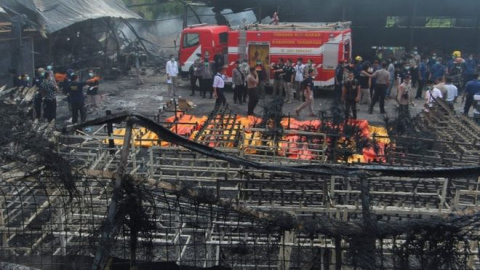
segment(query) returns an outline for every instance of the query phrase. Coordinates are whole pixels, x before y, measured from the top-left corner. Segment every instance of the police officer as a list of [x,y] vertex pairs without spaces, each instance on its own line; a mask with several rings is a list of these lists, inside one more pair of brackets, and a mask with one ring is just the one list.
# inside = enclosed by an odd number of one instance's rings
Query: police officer
[[360,84],[357,79],[354,78],[354,73],[351,71],[349,71],[347,80],[344,83],[342,91],[342,100],[345,106],[345,119],[348,119],[350,115],[350,110],[352,110],[353,119],[357,119],[357,113],[356,105],[360,100],[361,93],[361,89]]
[[279,58],[279,63],[277,64],[272,65],[272,67],[274,75],[273,92],[273,96],[278,96],[282,95],[285,88],[284,73],[285,73],[284,68],[284,62],[283,58]]

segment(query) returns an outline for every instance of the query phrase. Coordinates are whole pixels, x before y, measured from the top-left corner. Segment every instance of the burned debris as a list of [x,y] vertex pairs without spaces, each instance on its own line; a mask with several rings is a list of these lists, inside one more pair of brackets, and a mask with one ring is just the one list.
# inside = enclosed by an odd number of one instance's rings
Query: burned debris
[[[378,152],[375,161],[345,164],[345,153],[357,153],[383,139],[360,135],[362,122],[335,121],[326,113],[323,119],[300,123],[292,118],[277,119],[273,116],[265,116],[268,125],[261,127],[262,119],[236,117],[226,108],[215,111],[201,123],[194,124],[191,133],[176,132],[189,125],[181,122],[189,117],[180,115],[163,124],[138,114],[126,112],[98,118],[75,126],[67,126],[61,134],[50,125],[24,120],[31,109],[30,88],[3,90],[0,94],[2,104],[2,177],[0,183],[3,214],[0,221],[2,237],[1,261],[19,263],[42,269],[54,269],[56,264],[68,268],[67,257],[77,262],[78,269],[104,269],[111,266],[136,265],[141,269],[149,264],[160,266],[175,262],[179,265],[200,268],[218,266],[229,268],[245,268],[263,265],[270,267],[312,269],[314,263],[338,268],[389,269],[463,269],[477,264],[478,220],[476,187],[479,170],[477,151],[466,152],[466,146],[477,149],[475,140],[455,141],[449,139],[452,133],[441,128],[442,121],[456,122],[463,130],[478,129],[462,116],[449,115],[441,103],[429,112],[411,120],[418,123],[415,127],[437,127],[431,149],[423,152],[401,152],[404,134],[397,134],[394,128],[388,128],[389,146]],[[284,137],[294,133],[305,134],[308,142],[321,134],[325,144],[324,159],[310,159],[308,155],[282,156]],[[104,127],[114,122],[126,123],[123,137],[107,134]],[[136,128],[145,128],[157,135],[149,143],[137,133]],[[83,126],[96,127],[90,135],[77,132]],[[273,122],[277,123],[280,133],[271,134]],[[112,147],[107,141],[113,136],[116,145]]]

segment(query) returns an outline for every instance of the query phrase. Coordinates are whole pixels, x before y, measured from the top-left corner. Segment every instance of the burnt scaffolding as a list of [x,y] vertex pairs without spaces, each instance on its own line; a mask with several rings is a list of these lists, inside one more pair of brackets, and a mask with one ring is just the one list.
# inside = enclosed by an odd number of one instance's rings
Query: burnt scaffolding
[[[462,116],[453,115],[442,104],[411,120],[418,133],[402,134],[402,123],[392,122],[388,126],[393,146],[385,149],[385,162],[342,164],[328,158],[334,153],[341,155],[341,148],[331,152],[331,133],[283,129],[284,133],[295,132],[311,139],[316,158],[307,160],[286,158],[278,151],[291,151],[294,146],[280,140],[281,136],[270,128],[276,124],[256,125],[250,130],[263,135],[249,138],[259,143],[250,143],[233,114],[226,107],[213,112],[192,141],[170,132],[178,123],[160,124],[140,115],[125,113],[105,116],[80,125],[66,128],[62,135],[50,125],[24,121],[31,89],[1,91],[2,141],[0,192],[0,261],[44,269],[127,269],[134,265],[146,270],[149,264],[167,269],[185,268],[282,269],[474,269],[478,267],[479,183],[478,126]],[[135,127],[145,127],[159,135],[159,146],[143,147]],[[124,123],[126,134],[120,138],[111,135],[112,123]],[[95,126],[94,131],[88,134],[81,132],[81,126]],[[434,133],[435,138],[415,137],[427,131]],[[110,140],[122,140],[121,144],[109,144]],[[412,141],[423,142],[413,146]]]

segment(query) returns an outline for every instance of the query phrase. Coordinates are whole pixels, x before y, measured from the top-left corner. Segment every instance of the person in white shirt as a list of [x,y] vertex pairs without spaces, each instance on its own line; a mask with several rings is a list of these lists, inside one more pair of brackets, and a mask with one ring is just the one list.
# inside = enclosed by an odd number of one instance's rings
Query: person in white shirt
[[305,66],[302,62],[303,60],[302,58],[298,58],[297,63],[294,69],[295,69],[295,76],[294,87],[296,91],[296,96],[298,100],[303,101],[303,92],[301,89],[301,84],[304,79],[304,72]]
[[226,77],[225,73],[227,68],[227,66],[223,66],[219,72],[214,76],[213,87],[213,95],[216,99],[215,106],[217,108],[221,105],[225,106],[226,104],[226,99],[224,94],[224,90]]
[[425,98],[427,110],[428,112],[428,108],[432,107],[435,102],[439,99],[441,99],[444,97],[443,96],[440,90],[437,88],[433,86],[433,81],[429,80],[427,83],[427,90],[425,96]]
[[453,84],[453,80],[451,77],[447,77],[446,80],[444,87],[446,90],[446,95],[445,100],[447,104],[451,110],[454,110],[454,104],[458,95],[458,88],[454,85]]
[[176,96],[176,87],[178,71],[178,65],[173,54],[171,56],[170,54],[170,59],[166,64],[167,81],[168,87],[168,95],[171,96]]

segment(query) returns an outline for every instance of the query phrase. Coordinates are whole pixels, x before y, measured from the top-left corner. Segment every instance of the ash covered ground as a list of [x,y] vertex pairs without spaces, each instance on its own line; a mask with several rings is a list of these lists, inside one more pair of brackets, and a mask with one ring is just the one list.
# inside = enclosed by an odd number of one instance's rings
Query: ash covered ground
[[[101,95],[100,102],[100,109],[94,112],[90,110],[87,115],[87,120],[105,115],[105,110],[110,110],[114,113],[122,111],[128,111],[137,112],[147,116],[155,116],[166,104],[172,97],[167,96],[167,91],[166,76],[163,74],[154,74],[152,70],[147,70],[147,75],[143,77],[144,81],[144,85],[136,85],[136,75],[120,76],[117,80],[105,80],[101,81],[99,94]],[[179,86],[177,92],[178,98],[184,98],[191,101],[195,104],[195,108],[186,113],[198,116],[204,115],[208,115],[214,107],[215,99],[209,99],[208,94],[206,99],[201,98],[197,91],[196,96],[190,96],[190,83],[187,78],[178,80]],[[375,106],[373,114],[368,114],[368,105],[357,105],[357,115],[358,119],[367,119],[371,124],[378,125],[383,125],[385,116],[379,113],[378,102]],[[315,94],[315,111],[324,110],[329,111],[333,104],[334,97],[333,90],[321,90]],[[65,95],[59,94],[57,98],[58,105],[57,114],[57,127],[67,124],[66,120],[71,117],[68,111]],[[240,105],[233,103],[233,90],[227,89],[225,94],[230,108],[233,112],[239,115],[247,115],[247,104]],[[397,104],[394,98],[390,98],[385,100],[386,116],[392,119],[396,117]],[[284,104],[282,112],[286,115],[290,114],[294,118],[296,108],[302,103],[296,100],[290,104]],[[414,100],[415,106],[410,106],[411,115],[415,115],[423,109],[424,99],[420,100]],[[273,96],[267,94],[267,97],[259,102],[255,110],[255,114],[262,115],[263,105],[268,103]],[[309,117],[306,108],[300,115],[300,120],[312,120],[318,117]],[[460,112],[464,105],[458,102],[455,104],[456,111]],[[167,111],[161,115],[165,117],[173,115],[173,111]],[[396,95],[396,86],[392,91],[392,97]],[[169,108],[173,110],[173,106]]]

